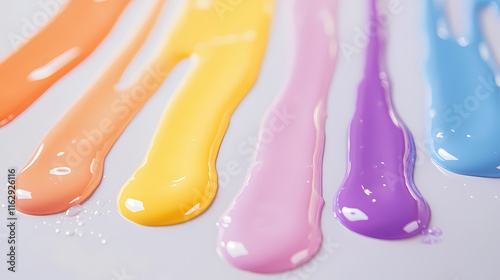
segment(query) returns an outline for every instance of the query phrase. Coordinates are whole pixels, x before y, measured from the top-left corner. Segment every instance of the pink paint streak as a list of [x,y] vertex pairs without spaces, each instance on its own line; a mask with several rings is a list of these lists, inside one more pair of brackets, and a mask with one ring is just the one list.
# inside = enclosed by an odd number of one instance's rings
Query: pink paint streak
[[326,114],[326,102],[337,54],[336,19],[336,0],[295,0],[293,17],[294,39],[293,64],[291,74],[282,93],[266,118],[261,129],[260,147],[249,172],[246,184],[219,221],[218,252],[232,265],[240,269],[260,273],[274,273],[294,269],[311,259],[319,251],[322,241],[322,236],[320,222],[323,205],[321,179],[325,134],[324,125]]

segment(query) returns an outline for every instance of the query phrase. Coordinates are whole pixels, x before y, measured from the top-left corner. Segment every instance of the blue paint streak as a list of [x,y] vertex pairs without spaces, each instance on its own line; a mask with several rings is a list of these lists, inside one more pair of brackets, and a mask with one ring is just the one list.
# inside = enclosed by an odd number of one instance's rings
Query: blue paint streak
[[[495,76],[500,77],[499,64],[494,59],[490,48],[486,42],[481,31],[480,16],[482,10],[492,3],[500,7],[500,0],[464,0],[464,13],[463,18],[467,25],[465,40],[452,37],[444,9],[442,1],[425,0],[425,31],[428,55],[425,67],[425,74],[431,90],[426,97],[427,103],[426,126],[429,152],[433,160],[440,166],[450,171],[465,175],[488,177],[500,177],[500,92],[499,87],[495,82]],[[489,53],[489,56],[481,56],[481,49]]]

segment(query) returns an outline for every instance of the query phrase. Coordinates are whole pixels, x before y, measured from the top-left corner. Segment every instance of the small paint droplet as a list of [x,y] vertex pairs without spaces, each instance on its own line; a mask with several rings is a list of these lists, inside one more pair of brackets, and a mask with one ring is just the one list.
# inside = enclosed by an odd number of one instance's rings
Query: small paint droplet
[[102,239],[101,242],[103,244],[107,244],[107,240],[106,239]]
[[65,232],[66,236],[73,236],[74,235],[74,231],[70,230],[71,231],[67,231]]
[[442,241],[439,238],[435,238],[431,236],[424,236],[421,241],[421,243],[431,245],[436,244],[438,243]]
[[433,232],[431,234],[436,237],[437,237],[441,236],[443,232],[442,231],[441,229],[437,228],[435,228]]
[[58,234],[60,231],[60,229],[56,229],[55,232],[56,233]]
[[430,235],[436,237],[442,236],[443,232],[440,228],[434,227],[432,227],[422,231],[423,236],[424,235]]

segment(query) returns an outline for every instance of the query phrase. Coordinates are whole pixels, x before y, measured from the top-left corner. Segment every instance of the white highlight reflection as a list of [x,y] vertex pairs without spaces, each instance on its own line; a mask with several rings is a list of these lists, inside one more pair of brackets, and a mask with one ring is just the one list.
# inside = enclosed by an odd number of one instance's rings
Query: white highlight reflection
[[356,221],[360,221],[367,220],[369,219],[367,215],[363,212],[360,210],[356,208],[343,207],[342,210],[342,212],[346,219],[352,222]]
[[294,254],[291,258],[291,262],[294,264],[298,264],[307,258],[309,254],[308,253],[308,249],[304,249],[304,250],[298,252]]
[[445,160],[457,160],[459,159],[449,153],[445,150],[441,148],[437,150],[439,151],[438,152],[439,156]]
[[418,221],[413,221],[409,223],[403,228],[407,233],[411,233],[417,230],[418,230],[419,226],[419,225]]
[[31,192],[25,190],[19,189],[16,190],[16,195],[17,199],[32,199]]
[[229,241],[226,246],[226,249],[229,255],[234,258],[247,255],[249,254],[245,247],[244,246],[241,242]]
[[71,169],[68,167],[57,167],[49,171],[50,174],[57,175],[67,175],[71,173]]
[[33,71],[28,75],[27,80],[30,81],[35,81],[44,79],[52,75],[58,71],[68,63],[79,55],[80,51],[78,47],[73,47],[52,60],[45,65]]
[[131,200],[130,198],[126,200],[125,205],[129,210],[135,213],[136,212],[142,211],[145,210],[144,205],[143,207],[143,202],[138,200],[132,199]]
[[200,209],[200,205],[199,203],[197,204],[185,213],[185,215],[188,215]]
[[37,152],[29,164],[22,170],[20,171],[23,172],[27,169],[34,163],[41,153],[44,147],[44,144],[41,144]]

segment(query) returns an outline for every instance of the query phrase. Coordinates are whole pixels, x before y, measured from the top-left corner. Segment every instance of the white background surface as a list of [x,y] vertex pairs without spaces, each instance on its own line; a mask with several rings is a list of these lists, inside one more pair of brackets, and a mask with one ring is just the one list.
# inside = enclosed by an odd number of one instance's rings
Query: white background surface
[[[236,111],[220,150],[217,165],[221,177],[226,175],[227,164],[237,162],[241,169],[222,184],[212,206],[203,215],[187,223],[169,227],[149,228],[134,224],[120,217],[115,205],[118,191],[143,159],[162,112],[188,66],[188,61],[179,65],[120,137],[106,159],[104,178],[100,186],[85,204],[87,212],[80,215],[85,225],[77,226],[75,217],[64,219],[62,214],[43,217],[37,217],[18,214],[18,273],[7,272],[7,263],[0,261],[0,279],[80,279],[84,280],[171,279],[330,279],[347,280],[382,279],[426,279],[430,280],[499,279],[500,243],[500,188],[498,180],[460,176],[441,171],[432,163],[425,152],[424,123],[424,96],[425,84],[421,74],[422,54],[421,1],[399,0],[399,13],[391,15],[388,24],[388,70],[392,81],[394,101],[399,114],[413,133],[419,151],[414,181],[430,205],[432,213],[431,225],[441,228],[444,232],[437,244],[422,244],[421,237],[400,241],[383,241],[367,238],[348,231],[335,220],[332,211],[333,197],[342,181],[345,170],[346,130],[353,111],[357,87],[362,73],[364,53],[354,54],[349,59],[340,52],[328,103],[327,138],[324,165],[323,192],[325,203],[322,219],[324,246],[319,255],[309,263],[295,271],[271,275],[258,275],[237,270],[218,257],[215,250],[217,229],[215,223],[242,185],[251,155],[238,153],[238,146],[257,135],[260,119],[282,86],[289,63],[289,45],[287,37],[291,30],[287,21],[292,1],[278,0],[269,46],[258,82]],[[133,28],[141,21],[151,2],[134,0],[124,13],[110,34],[91,56],[53,86],[27,110],[7,126],[0,128],[0,180],[5,181],[8,167],[22,168],[43,137],[74,101],[78,98],[111,60],[121,44],[125,43]],[[0,59],[6,56],[15,49],[8,36],[21,33],[25,18],[32,21],[35,14],[43,10],[40,5],[49,1],[14,1],[0,0]],[[356,28],[365,29],[367,0],[344,0],[339,3],[338,23],[340,42],[353,45]],[[168,4],[152,36],[130,68],[129,76],[139,68],[161,39],[181,1],[171,0]],[[496,46],[495,50],[500,54],[499,19],[494,13],[487,13],[487,29]],[[0,207],[0,255],[7,257],[5,207]],[[79,228],[85,236],[66,236],[65,231]],[[0,205],[6,204],[7,194],[0,192]],[[384,11],[389,5],[381,0],[379,8]],[[454,11],[458,9],[457,1],[453,1]],[[455,11],[452,20],[460,19]]]

